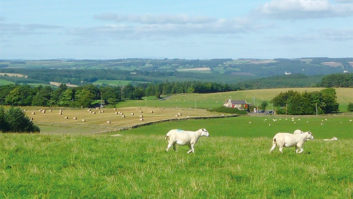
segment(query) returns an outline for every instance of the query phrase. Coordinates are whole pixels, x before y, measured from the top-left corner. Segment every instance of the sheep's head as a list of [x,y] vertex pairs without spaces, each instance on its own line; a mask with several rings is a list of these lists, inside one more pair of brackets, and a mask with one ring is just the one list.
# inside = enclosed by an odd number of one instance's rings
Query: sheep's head
[[313,140],[314,138],[311,132],[310,131],[302,133],[305,134],[306,138],[306,140]]
[[201,130],[200,128],[201,134],[201,136],[205,136],[208,137],[209,135],[209,133],[206,129],[202,128]]

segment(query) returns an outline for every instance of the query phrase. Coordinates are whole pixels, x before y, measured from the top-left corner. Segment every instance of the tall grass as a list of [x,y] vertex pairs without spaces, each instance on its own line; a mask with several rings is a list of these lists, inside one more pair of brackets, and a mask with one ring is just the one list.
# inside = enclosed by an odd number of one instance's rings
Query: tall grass
[[126,135],[121,137],[101,136],[43,135],[7,135],[1,134],[0,139],[0,198],[7,198],[353,198],[353,173],[351,167],[353,163],[353,156],[351,151],[352,139],[342,140],[337,142],[327,143],[317,140],[311,141],[305,144],[303,154],[295,154],[294,149],[285,149],[283,155],[276,151],[271,154],[268,153],[271,143],[271,138],[243,138],[218,136],[206,138],[201,138],[195,149],[197,153],[188,155],[186,147],[178,147],[176,152],[165,152],[166,143],[162,135]]

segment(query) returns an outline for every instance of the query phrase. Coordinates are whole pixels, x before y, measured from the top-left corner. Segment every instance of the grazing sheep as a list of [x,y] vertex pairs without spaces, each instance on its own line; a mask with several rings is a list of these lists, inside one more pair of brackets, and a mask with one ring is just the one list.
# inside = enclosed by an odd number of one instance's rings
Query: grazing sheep
[[32,115],[35,115],[37,113],[33,112],[32,111]]
[[117,110],[115,107],[114,109],[115,113]]
[[293,134],[302,134],[304,132],[302,130],[298,129],[294,131]]
[[73,120],[77,120],[77,117],[73,117]]
[[140,118],[140,121],[144,121],[144,118]]
[[31,121],[35,120],[33,119],[35,118],[31,117]]
[[63,117],[66,119],[68,119],[68,116]]
[[116,115],[118,115],[118,112],[115,112]]
[[86,120],[84,119],[81,120],[82,122],[86,122]]
[[152,109],[151,111],[152,115],[154,112]]
[[273,144],[271,149],[270,150],[271,153],[275,148],[277,145],[279,148],[279,150],[282,154],[283,152],[283,147],[290,147],[295,146],[296,150],[296,153],[301,153],[304,151],[302,147],[305,142],[305,141],[314,139],[314,138],[311,132],[304,132],[300,134],[282,133],[278,133],[274,136],[273,140]]
[[111,124],[111,121],[107,120],[109,121],[106,121],[107,124]]
[[125,115],[124,114],[120,117],[125,118]]
[[209,136],[209,132],[205,129],[204,128],[196,131],[187,131],[175,129],[170,130],[166,135],[165,139],[167,140],[168,144],[166,151],[168,152],[171,147],[173,146],[174,152],[176,149],[176,144],[181,145],[188,145],[190,149],[187,153],[194,153],[194,146],[197,142],[198,140],[201,136],[205,136],[207,137]]
[[337,141],[339,139],[336,137],[334,137],[330,139],[322,139],[325,141]]
[[134,116],[134,113],[131,113],[132,116]]

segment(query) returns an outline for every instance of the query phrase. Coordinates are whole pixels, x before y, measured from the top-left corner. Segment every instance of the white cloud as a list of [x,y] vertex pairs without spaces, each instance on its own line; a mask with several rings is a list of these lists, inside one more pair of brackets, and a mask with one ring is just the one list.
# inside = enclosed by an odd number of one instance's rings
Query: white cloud
[[317,18],[340,17],[345,17],[353,15],[353,2],[345,0],[338,0],[342,3],[333,3],[328,0],[273,0],[266,3],[259,8],[259,12],[264,15],[280,19],[298,19]]
[[353,29],[329,29],[325,30],[322,30],[321,33],[325,38],[334,41],[349,41],[353,40]]
[[265,28],[265,26],[256,24],[250,20],[244,19],[229,19],[205,17],[198,17],[183,15],[138,15],[140,16],[125,15],[103,14],[94,17],[97,19],[105,21],[109,24],[95,27],[83,28],[75,29],[72,33],[82,37],[100,38],[129,39],[155,38],[168,37],[179,37],[191,35],[230,35],[247,33],[256,31]]
[[27,24],[7,23],[0,23],[0,35],[3,36],[9,36],[11,37],[17,35],[24,35],[37,34],[41,34],[46,33],[51,31],[55,31],[62,28],[63,27],[51,25],[37,24]]
[[149,15],[151,14],[143,15],[118,15],[110,13],[105,13],[107,14],[103,14],[95,16],[95,18],[100,20],[109,21],[120,23],[130,23],[151,24],[198,24],[214,22],[218,19],[207,17],[197,17],[185,15]]

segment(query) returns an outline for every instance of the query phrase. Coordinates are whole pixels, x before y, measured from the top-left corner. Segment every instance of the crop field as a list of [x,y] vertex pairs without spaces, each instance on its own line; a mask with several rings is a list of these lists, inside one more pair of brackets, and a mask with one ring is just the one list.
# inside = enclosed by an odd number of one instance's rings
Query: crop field
[[[260,105],[263,100],[269,101],[281,92],[284,92],[290,90],[295,90],[300,92],[309,91],[307,92],[318,91],[324,88],[287,88],[285,89],[272,89],[250,90],[239,91],[218,93],[204,94],[185,94],[173,95],[164,100],[149,100],[135,101],[137,100],[123,102],[118,105],[120,107],[139,106],[162,107],[178,107],[207,108],[213,108],[217,107],[222,106],[225,101],[230,98],[234,100],[245,100],[249,103],[253,104]],[[340,104],[340,111],[346,111],[347,105],[349,102],[353,102],[353,88],[336,88],[337,99]]]
[[[203,109],[172,108],[127,107],[114,110],[113,108],[105,108],[101,110],[97,109],[91,109],[91,113],[86,109],[61,108],[62,112],[60,116],[60,108],[28,107],[22,107],[30,118],[33,118],[33,122],[39,126],[41,130],[41,133],[54,133],[77,134],[87,134],[109,132],[118,130],[140,124],[157,121],[171,119],[180,119],[192,117],[215,116],[223,115],[221,113],[209,112]],[[45,113],[39,110],[45,110]],[[121,115],[117,113],[121,111]],[[143,116],[143,120],[141,120],[141,116]],[[125,117],[122,117],[124,113]]]
[[[120,132],[121,136],[110,136],[114,134],[86,135],[57,134],[53,135],[29,134],[0,134],[0,195],[4,198],[353,198],[353,156],[352,152],[353,130],[352,116],[302,117],[287,118],[283,117],[245,117],[234,118],[180,121],[163,123]],[[177,147],[177,151],[165,152],[166,142],[163,137],[168,129],[177,128],[194,130],[205,127],[210,131],[210,137],[201,137],[195,148],[195,154],[186,154],[188,149],[184,146]],[[297,128],[312,131],[315,139],[305,143],[303,154],[295,154],[294,148],[286,148],[282,155],[277,150],[270,154],[271,138],[276,131],[291,131]],[[335,142],[325,142],[320,138],[329,138],[335,135],[339,140]]]

